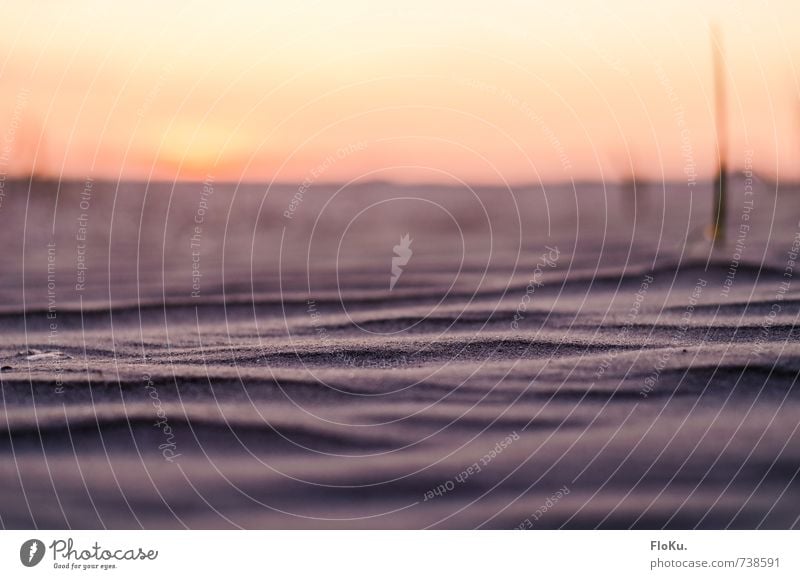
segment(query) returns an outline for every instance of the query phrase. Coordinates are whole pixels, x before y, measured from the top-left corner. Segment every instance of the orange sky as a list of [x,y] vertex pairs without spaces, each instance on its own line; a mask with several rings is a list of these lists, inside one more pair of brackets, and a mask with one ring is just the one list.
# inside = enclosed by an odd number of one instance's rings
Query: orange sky
[[798,71],[800,8],[795,1],[684,1],[484,2],[376,1],[296,2],[124,2],[47,0],[3,3],[4,34],[0,38],[0,173],[36,173],[66,177],[155,178],[276,179],[282,181],[372,179],[485,182],[620,178],[631,170],[650,178],[681,178],[690,162],[706,177],[714,166],[714,120],[708,23],[714,19],[722,29],[729,69],[728,120],[732,164],[741,166],[750,149],[755,167],[769,175],[800,178],[800,116]]

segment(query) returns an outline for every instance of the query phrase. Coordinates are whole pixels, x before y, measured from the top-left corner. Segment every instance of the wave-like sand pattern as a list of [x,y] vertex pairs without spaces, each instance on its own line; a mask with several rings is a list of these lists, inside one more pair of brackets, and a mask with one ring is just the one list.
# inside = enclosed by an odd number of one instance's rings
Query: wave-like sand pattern
[[[191,259],[185,242],[197,192],[182,184],[171,199],[137,197],[134,186],[115,212],[99,186],[92,219],[89,280],[82,291],[74,289],[74,240],[59,232],[55,303],[47,302],[45,233],[29,228],[21,252],[2,256],[7,275],[0,284],[0,352],[2,396],[0,415],[0,524],[6,528],[96,528],[420,528],[795,528],[800,526],[798,400],[800,293],[786,274],[786,253],[797,231],[795,198],[762,191],[745,251],[715,250],[685,237],[707,217],[686,212],[679,187],[660,213],[634,225],[609,212],[603,224],[592,210],[601,192],[588,185],[578,191],[526,189],[510,204],[507,191],[479,191],[489,222],[476,218],[475,197],[450,188],[360,188],[312,228],[334,191],[322,188],[291,224],[277,218],[293,189],[218,191],[204,237],[201,291],[192,296]],[[343,234],[353,208],[378,195],[399,206]],[[410,189],[447,207],[462,230],[407,207]],[[393,245],[409,230],[415,252],[394,289],[389,289]],[[30,197],[29,219],[45,218],[54,200]],[[75,192],[63,191],[58,222],[73,220]],[[159,235],[140,233],[120,212],[131,211]],[[0,222],[22,208],[24,200],[9,194]],[[547,195],[551,214],[542,214],[541,196]]]

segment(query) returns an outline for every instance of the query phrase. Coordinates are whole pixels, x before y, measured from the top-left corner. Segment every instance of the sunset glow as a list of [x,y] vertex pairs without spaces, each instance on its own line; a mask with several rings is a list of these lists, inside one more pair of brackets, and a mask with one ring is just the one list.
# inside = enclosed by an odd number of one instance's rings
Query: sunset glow
[[200,3],[6,2],[0,66],[0,127],[6,147],[1,161],[7,174],[74,178],[197,179],[212,173],[217,179],[301,181],[328,156],[361,142],[356,153],[343,155],[319,179],[329,181],[366,177],[406,181],[518,182],[624,178],[631,171],[646,178],[682,179],[688,167],[687,149],[700,177],[712,175],[715,154],[713,99],[708,23],[719,22],[728,62],[730,155],[733,167],[741,167],[750,150],[756,150],[753,167],[771,177],[800,178],[800,114],[796,57],[800,43],[795,31],[798,9],[793,1],[770,2],[770,11],[758,11],[759,2],[707,3],[702,9],[687,0],[658,6],[632,1],[584,1],[572,8],[547,2],[511,3],[488,13],[480,2],[380,3],[352,1],[332,3],[272,4],[237,2],[204,5]]

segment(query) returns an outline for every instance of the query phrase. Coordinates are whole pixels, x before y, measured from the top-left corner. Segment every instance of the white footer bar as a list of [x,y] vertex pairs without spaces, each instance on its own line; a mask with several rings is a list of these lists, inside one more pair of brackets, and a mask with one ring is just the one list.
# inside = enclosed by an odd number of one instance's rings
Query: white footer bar
[[450,577],[458,578],[576,576],[627,578],[656,577],[800,577],[800,533],[788,531],[442,531],[0,531],[0,577],[83,577],[136,578],[168,573],[196,573],[198,577],[240,577],[399,578]]

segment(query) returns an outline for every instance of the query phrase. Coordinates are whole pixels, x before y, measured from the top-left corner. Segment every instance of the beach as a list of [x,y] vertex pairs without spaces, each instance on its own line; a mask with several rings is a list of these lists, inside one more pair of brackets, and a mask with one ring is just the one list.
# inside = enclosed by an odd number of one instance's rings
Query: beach
[[800,427],[797,258],[800,247],[800,188],[740,174],[731,177],[726,242],[713,247],[704,235],[711,213],[711,183],[650,183],[632,198],[617,184],[599,182],[494,186],[393,184],[388,182],[241,184],[221,182],[8,181],[0,207],[1,279],[0,525],[5,528],[161,528],[712,529],[784,529],[800,527]]

